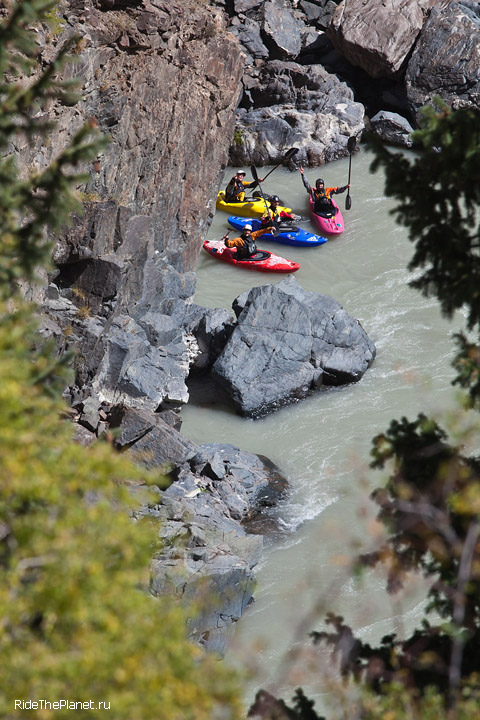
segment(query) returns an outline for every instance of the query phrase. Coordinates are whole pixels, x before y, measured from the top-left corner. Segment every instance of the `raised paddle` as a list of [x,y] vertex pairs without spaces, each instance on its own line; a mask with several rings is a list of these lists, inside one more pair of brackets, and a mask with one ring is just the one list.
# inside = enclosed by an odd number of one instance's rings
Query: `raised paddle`
[[[352,154],[356,147],[356,136],[350,136],[347,143],[347,148],[349,152],[350,157],[349,158],[349,162],[348,185],[350,185],[351,171],[351,166]],[[350,211],[352,205],[350,194],[350,188],[348,188],[345,203],[345,209]]]
[[254,179],[258,185],[261,196],[264,202],[267,213],[267,215],[271,218],[271,214],[270,209],[267,204],[267,202],[261,186],[256,168],[253,164],[251,167],[251,172]]
[[267,174],[264,179],[264,180],[276,169],[281,165],[284,164],[290,160],[299,150],[298,148],[290,148],[282,159],[280,163],[279,163],[273,168]]

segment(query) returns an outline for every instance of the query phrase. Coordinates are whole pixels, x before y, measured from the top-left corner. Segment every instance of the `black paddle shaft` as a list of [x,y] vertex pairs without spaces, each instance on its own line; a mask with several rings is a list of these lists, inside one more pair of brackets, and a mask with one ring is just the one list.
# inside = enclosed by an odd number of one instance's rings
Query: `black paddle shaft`
[[286,153],[281,162],[277,164],[274,168],[268,172],[264,179],[264,180],[276,169],[282,164],[283,164],[289,161],[299,150],[298,148],[290,148]]
[[[348,185],[350,185],[351,173],[351,167],[352,153],[356,146],[356,138],[353,136],[348,139],[347,146],[349,153],[349,162]],[[345,204],[346,210],[350,210],[352,204],[350,194],[350,188],[348,188],[347,193]]]
[[269,208],[259,180],[257,171],[255,166],[253,164],[251,167],[251,172],[254,179],[258,185],[261,195],[262,198],[264,202],[266,210],[268,216],[271,217],[270,209]]

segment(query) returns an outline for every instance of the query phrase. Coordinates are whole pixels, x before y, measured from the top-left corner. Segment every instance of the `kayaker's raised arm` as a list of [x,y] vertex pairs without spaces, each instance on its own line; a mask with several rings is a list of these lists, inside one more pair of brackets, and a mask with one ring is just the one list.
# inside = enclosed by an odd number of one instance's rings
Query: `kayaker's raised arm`
[[309,194],[312,194],[312,189],[308,180],[304,174],[304,168],[300,165],[299,170],[299,171],[302,177],[303,184],[305,188]]

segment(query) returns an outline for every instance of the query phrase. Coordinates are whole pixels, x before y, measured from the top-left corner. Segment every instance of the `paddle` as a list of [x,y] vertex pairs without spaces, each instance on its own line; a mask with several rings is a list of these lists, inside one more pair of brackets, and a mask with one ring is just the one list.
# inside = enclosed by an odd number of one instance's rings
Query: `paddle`
[[[352,153],[355,149],[356,145],[356,136],[350,136],[347,143],[347,148],[349,152],[350,157],[349,158],[349,163],[348,184],[350,184],[351,172],[351,167]],[[345,209],[350,211],[352,205],[350,194],[350,188],[348,188],[347,193],[345,204]]]
[[258,185],[261,196],[264,202],[268,217],[272,218],[272,216],[269,208],[259,180],[257,171],[255,166],[253,164],[251,167],[251,172],[254,179]]
[[298,148],[290,148],[286,153],[281,162],[277,164],[274,168],[268,172],[264,179],[264,180],[276,169],[282,164],[284,164],[290,160],[299,150]]

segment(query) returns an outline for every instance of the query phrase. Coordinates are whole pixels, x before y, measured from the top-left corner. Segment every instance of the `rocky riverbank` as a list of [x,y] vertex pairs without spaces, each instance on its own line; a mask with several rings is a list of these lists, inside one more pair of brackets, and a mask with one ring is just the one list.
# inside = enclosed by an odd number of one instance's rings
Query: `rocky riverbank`
[[[191,633],[208,647],[221,650],[227,626],[240,616],[251,596],[254,568],[261,551],[261,537],[245,532],[244,522],[273,503],[286,486],[277,468],[236,448],[220,446],[197,447],[181,435],[178,409],[188,401],[188,376],[214,370],[240,412],[256,417],[327,385],[360,380],[376,353],[367,336],[333,299],[308,298],[308,303],[323,303],[324,327],[301,326],[302,355],[287,363],[292,346],[285,342],[274,371],[285,375],[278,396],[269,396],[259,380],[253,400],[238,385],[235,342],[252,327],[251,317],[260,298],[236,299],[237,317],[222,310],[208,310],[194,304],[196,262],[213,214],[217,191],[226,164],[276,164],[290,147],[298,147],[294,163],[315,166],[347,155],[347,139],[371,126],[386,140],[409,146],[420,107],[438,93],[454,106],[480,107],[480,11],[476,2],[439,0],[342,0],[216,0],[206,4],[191,0],[63,0],[58,8],[55,26],[38,29],[38,61],[48,63],[68,36],[78,34],[77,61],[68,71],[83,80],[83,100],[72,108],[52,103],[49,112],[59,126],[49,145],[14,148],[25,167],[44,166],[85,120],[93,116],[112,142],[90,167],[90,181],[78,189],[86,210],[56,241],[52,269],[41,287],[28,291],[41,307],[41,335],[54,338],[59,353],[75,349],[75,380],[64,394],[75,412],[79,439],[87,445],[112,427],[117,430],[117,446],[153,468],[169,465],[174,482],[147,511],[158,516],[166,552],[153,563],[153,591],[172,590],[178,598],[195,595],[201,577],[226,600],[223,605],[203,614]],[[291,283],[274,298],[278,314],[290,314],[293,336],[298,340],[298,318],[308,316],[305,293]],[[332,315],[342,318],[340,337],[324,334]],[[249,361],[261,366],[261,355],[249,354]]]

